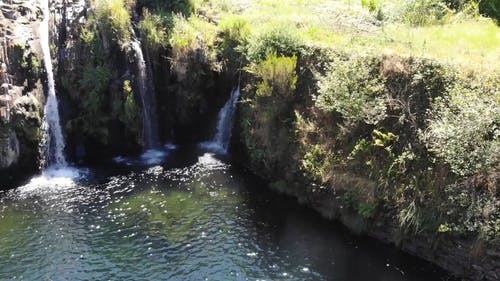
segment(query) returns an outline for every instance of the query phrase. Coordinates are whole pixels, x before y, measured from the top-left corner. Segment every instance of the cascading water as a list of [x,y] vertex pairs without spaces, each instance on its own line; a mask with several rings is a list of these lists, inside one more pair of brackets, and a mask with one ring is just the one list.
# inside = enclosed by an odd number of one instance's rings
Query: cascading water
[[215,150],[219,152],[227,153],[232,133],[233,121],[237,106],[237,102],[240,96],[240,89],[238,85],[231,93],[230,97],[221,110],[219,111],[216,132],[213,138],[210,142],[203,143],[202,146],[209,149]]
[[58,103],[55,90],[55,86],[53,70],[49,44],[49,21],[50,15],[49,4],[49,0],[41,0],[41,6],[43,14],[43,20],[40,26],[40,38],[41,46],[44,58],[44,62],[47,76],[47,84],[48,92],[42,125],[42,140],[41,147],[42,161],[41,165],[43,168],[54,167],[64,167],[68,165],[64,154],[65,145],[60,122],[58,107]]
[[152,72],[148,70],[141,47],[140,42],[136,40],[131,43],[131,47],[135,53],[135,57],[138,71],[138,78],[139,92],[143,107],[143,134],[144,148],[151,149],[159,146],[159,141],[156,114],[156,110],[154,100],[154,86],[152,81],[148,74]]

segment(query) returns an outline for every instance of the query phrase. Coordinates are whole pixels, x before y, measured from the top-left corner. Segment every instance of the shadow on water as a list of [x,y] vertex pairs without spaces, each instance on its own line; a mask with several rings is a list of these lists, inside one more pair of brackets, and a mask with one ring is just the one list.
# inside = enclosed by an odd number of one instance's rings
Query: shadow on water
[[349,234],[339,225],[323,219],[309,209],[298,205],[294,199],[270,192],[263,181],[228,164],[228,160],[190,147],[180,147],[170,152],[162,165],[131,167],[119,163],[93,169],[94,179],[80,182],[67,182],[55,187],[50,181],[37,186],[24,186],[0,195],[0,279],[23,278],[27,279],[116,280],[251,280],[395,280],[448,280],[449,276],[430,265],[371,239],[356,237]]

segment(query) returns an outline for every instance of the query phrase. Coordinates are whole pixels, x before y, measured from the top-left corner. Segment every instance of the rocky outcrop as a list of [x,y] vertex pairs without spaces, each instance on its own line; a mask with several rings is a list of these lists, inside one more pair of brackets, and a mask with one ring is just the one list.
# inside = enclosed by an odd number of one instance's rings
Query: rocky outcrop
[[5,0],[0,5],[0,145],[0,171],[12,170],[15,166],[31,170],[36,169],[37,163],[39,132],[41,121],[43,95],[41,58],[38,34],[38,27],[41,17],[38,1],[30,0]]
[[[0,173],[7,175],[12,178],[16,171],[23,170],[23,174],[29,176],[29,171],[35,171],[38,167],[38,148],[40,136],[40,129],[43,113],[45,75],[42,63],[43,58],[39,38],[39,26],[43,16],[40,7],[40,0],[5,0],[0,3]],[[50,36],[53,48],[58,54],[53,53],[55,67],[60,60],[69,60],[66,50],[80,34],[74,32],[74,26],[79,24],[86,11],[86,5],[85,0],[58,0],[49,2],[52,16],[50,20]]]

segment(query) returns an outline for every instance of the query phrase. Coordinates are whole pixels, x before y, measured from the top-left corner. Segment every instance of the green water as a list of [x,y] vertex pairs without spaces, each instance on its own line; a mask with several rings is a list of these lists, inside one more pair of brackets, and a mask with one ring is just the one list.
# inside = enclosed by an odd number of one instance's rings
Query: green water
[[102,167],[91,170],[86,178],[78,181],[58,178],[37,178],[25,186],[0,194],[0,279],[43,280],[385,280],[447,280],[447,276],[427,264],[373,240],[354,237],[336,224],[322,219],[309,209],[300,206],[292,199],[269,192],[263,182],[210,155],[181,150],[168,156],[165,164],[147,168]]

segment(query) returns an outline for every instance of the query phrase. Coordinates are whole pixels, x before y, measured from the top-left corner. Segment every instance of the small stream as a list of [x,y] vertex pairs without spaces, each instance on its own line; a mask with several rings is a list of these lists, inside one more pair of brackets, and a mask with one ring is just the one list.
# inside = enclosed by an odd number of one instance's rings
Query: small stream
[[150,167],[125,165],[111,162],[103,166],[89,169],[79,181],[66,178],[35,178],[29,184],[7,192],[0,193],[0,280],[20,279],[25,280],[354,280],[387,281],[410,280],[448,280],[446,274],[424,262],[370,239],[353,236],[335,223],[321,219],[317,213],[299,205],[293,199],[270,192],[262,181],[230,164],[230,159],[222,159],[193,147],[180,147],[167,153],[164,164]]

